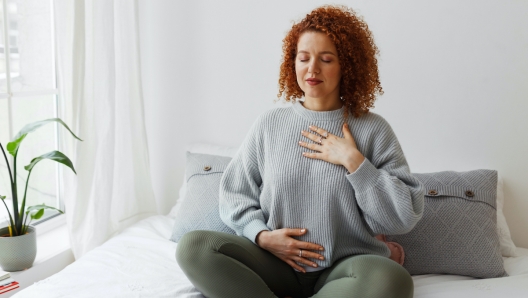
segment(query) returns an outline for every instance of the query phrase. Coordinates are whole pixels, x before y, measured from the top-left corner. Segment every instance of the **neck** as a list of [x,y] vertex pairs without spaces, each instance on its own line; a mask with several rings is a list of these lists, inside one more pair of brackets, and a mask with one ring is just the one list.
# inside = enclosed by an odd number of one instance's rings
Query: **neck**
[[315,98],[305,97],[305,102],[304,100],[303,106],[307,109],[315,111],[330,111],[340,109],[343,105],[343,103],[338,99],[340,98],[336,98],[333,100],[322,100]]

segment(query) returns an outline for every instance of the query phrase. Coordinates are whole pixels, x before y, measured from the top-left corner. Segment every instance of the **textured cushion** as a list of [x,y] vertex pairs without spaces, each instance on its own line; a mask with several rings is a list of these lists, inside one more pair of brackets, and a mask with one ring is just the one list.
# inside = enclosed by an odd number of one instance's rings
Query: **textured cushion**
[[[209,143],[205,143],[198,142],[186,145],[186,151],[192,153],[196,153],[212,155],[231,157],[231,158],[235,155],[239,148],[235,147],[222,146]],[[168,216],[174,218],[181,206],[180,205],[182,200],[185,196],[187,189],[187,180],[184,175],[183,181],[179,190],[178,197],[175,205],[171,209]]]
[[424,212],[423,217],[409,234],[386,236],[387,241],[399,243],[405,251],[404,267],[412,274],[448,274],[463,275],[481,278],[488,278],[506,276],[501,255],[499,239],[497,232],[497,213],[496,209],[497,181],[497,172],[493,170],[477,170],[466,172],[458,172],[450,171],[422,174],[414,174],[423,184],[426,189]]
[[170,240],[176,242],[187,232],[195,230],[209,230],[235,234],[235,232],[223,223],[219,215],[219,185],[223,172],[231,160],[231,158],[227,157],[187,152],[186,173],[186,192],[174,214],[175,220],[172,235]]

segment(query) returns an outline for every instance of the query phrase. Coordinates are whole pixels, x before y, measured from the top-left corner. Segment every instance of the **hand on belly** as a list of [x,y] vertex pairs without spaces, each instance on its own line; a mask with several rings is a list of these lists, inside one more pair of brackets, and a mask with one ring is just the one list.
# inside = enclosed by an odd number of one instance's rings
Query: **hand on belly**
[[307,229],[296,229],[284,228],[271,231],[262,231],[257,235],[256,240],[257,244],[262,248],[267,250],[288,264],[295,269],[304,273],[306,272],[303,267],[300,266],[296,263],[301,263],[311,267],[317,267],[317,264],[309,259],[324,260],[324,257],[313,251],[320,251],[325,250],[321,245],[309,242],[300,241],[293,238],[295,236],[301,236],[307,233]]

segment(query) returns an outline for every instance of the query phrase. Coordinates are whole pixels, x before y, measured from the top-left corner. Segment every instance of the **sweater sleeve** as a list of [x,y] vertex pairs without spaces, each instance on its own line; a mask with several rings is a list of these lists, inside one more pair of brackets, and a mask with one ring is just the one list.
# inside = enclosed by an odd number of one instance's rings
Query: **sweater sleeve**
[[263,230],[269,230],[262,210],[260,204],[260,187],[262,183],[262,179],[258,163],[259,159],[262,155],[261,142],[262,137],[261,128],[262,122],[260,117],[253,125],[240,148],[224,172],[220,183],[219,206],[220,216],[223,222],[234,230],[237,235],[245,237],[252,241],[256,244],[255,239],[258,233]]
[[375,234],[404,234],[410,231],[421,218],[423,213],[425,189],[419,180],[412,175],[400,145],[391,127],[384,119],[380,119],[379,131],[373,133],[372,150],[366,150],[372,152],[371,156],[365,156],[365,160],[356,171],[346,176],[354,188],[357,203],[361,210],[368,225]]

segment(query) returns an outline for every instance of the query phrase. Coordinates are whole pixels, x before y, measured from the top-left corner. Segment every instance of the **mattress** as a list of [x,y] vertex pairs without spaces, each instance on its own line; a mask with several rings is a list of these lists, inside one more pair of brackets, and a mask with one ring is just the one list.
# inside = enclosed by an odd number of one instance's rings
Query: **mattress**
[[[78,297],[166,297],[203,298],[186,277],[179,267],[175,259],[177,244],[169,241],[174,220],[167,216],[153,216],[137,223],[84,256],[58,273],[36,283],[12,296],[17,298]],[[415,285],[415,298],[465,298],[470,297],[487,298],[496,297],[523,298],[528,297],[528,249],[517,248],[519,257],[505,259],[505,267],[510,276],[492,279],[476,279],[468,277],[449,275],[422,275],[413,277]]]

